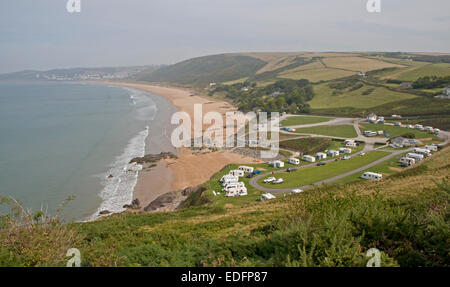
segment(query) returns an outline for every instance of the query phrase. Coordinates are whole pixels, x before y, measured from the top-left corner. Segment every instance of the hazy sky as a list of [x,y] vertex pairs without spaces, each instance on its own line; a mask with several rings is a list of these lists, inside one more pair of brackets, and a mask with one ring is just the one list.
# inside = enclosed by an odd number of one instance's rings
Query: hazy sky
[[65,0],[0,0],[0,73],[29,69],[46,69],[71,67],[169,64],[192,57],[227,52],[254,51],[421,51],[450,52],[450,0],[381,0],[382,13],[368,13],[366,9],[367,0],[153,0],[81,0],[82,13],[67,13]]

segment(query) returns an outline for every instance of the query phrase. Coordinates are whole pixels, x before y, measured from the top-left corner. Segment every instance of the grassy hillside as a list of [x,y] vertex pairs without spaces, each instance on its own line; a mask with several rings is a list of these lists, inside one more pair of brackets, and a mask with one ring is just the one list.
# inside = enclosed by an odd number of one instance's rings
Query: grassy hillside
[[[262,108],[262,104],[255,104],[252,91],[243,92],[239,89],[272,87],[281,80],[308,80],[314,92],[314,96],[306,102],[292,103],[278,110],[290,113],[305,112],[321,115],[337,115],[360,116],[369,112],[375,112],[382,115],[399,114],[407,116],[434,116],[448,114],[450,100],[440,100],[433,97],[442,93],[442,88],[450,83],[450,56],[446,55],[437,56],[402,53],[319,53],[249,53],[216,55],[196,58],[148,72],[143,72],[136,77],[137,80],[156,82],[166,82],[199,88],[198,92],[204,92],[204,88],[209,89],[208,93],[218,97],[231,99],[243,110]],[[278,107],[283,103],[276,100],[281,97],[288,98],[292,95],[285,94],[264,99],[275,102]],[[209,86],[212,81],[222,86],[220,92]],[[413,82],[415,88],[408,88],[401,84],[406,81]],[[430,77],[426,82],[423,77]],[[230,86],[229,90],[222,87]],[[425,87],[422,83],[428,83]],[[365,75],[359,73],[364,71]]]
[[141,81],[160,82],[165,82],[176,83],[186,85],[205,85],[214,82],[223,82],[232,81],[252,75],[266,64],[264,61],[252,57],[229,54],[224,55],[218,55],[196,58],[188,60],[172,65],[163,67],[155,71],[139,75],[136,79]]
[[27,227],[20,227],[13,217],[2,217],[0,227],[0,266],[62,266],[66,263],[65,252],[71,246],[81,250],[82,266],[365,266],[368,259],[365,255],[368,249],[375,247],[382,251],[381,266],[450,266],[450,257],[448,251],[450,232],[450,184],[448,180],[450,169],[450,150],[446,149],[416,166],[377,182],[359,182],[343,185],[327,185],[297,195],[282,197],[263,203],[255,201],[236,204],[233,198],[225,199],[219,204],[214,201],[195,201],[206,205],[188,207],[180,211],[168,213],[138,214],[127,213],[115,215],[92,222],[61,225],[52,220],[45,220],[38,216],[26,219]]

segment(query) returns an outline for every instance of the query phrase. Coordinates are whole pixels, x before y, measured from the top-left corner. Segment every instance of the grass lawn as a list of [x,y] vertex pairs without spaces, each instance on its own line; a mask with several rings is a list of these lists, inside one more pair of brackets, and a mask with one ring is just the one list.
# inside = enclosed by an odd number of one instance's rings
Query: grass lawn
[[334,183],[343,184],[356,181],[360,181],[364,180],[360,178],[361,175],[366,172],[371,172],[380,173],[384,175],[389,175],[402,171],[404,168],[400,166],[399,162],[398,164],[398,159],[406,154],[408,152],[405,152],[405,153],[395,157],[389,159],[371,168],[344,178],[337,181]]
[[282,121],[281,124],[283,126],[292,126],[297,125],[312,124],[330,121],[331,120],[335,118],[327,117],[322,117],[302,116],[291,116]]
[[[333,94],[334,89],[330,88],[326,82],[322,84],[316,85],[314,87],[315,97],[307,103],[314,109],[343,108],[341,107],[368,108],[378,106],[387,103],[414,98],[417,96],[411,94],[391,91],[383,87],[377,87],[366,85],[359,89],[354,91],[344,92],[342,94],[334,95]],[[374,87],[374,91],[367,95],[363,95],[364,92]]]
[[347,160],[336,161],[329,163],[324,166],[315,166],[309,167],[295,171],[296,172],[277,174],[277,178],[281,177],[285,181],[281,184],[275,185],[268,183],[263,183],[263,180],[273,175],[270,175],[264,178],[260,179],[258,183],[263,186],[274,188],[292,188],[312,184],[325,179],[330,178],[355,169],[368,164],[389,154],[390,153],[379,151],[372,151],[363,156],[357,156]]
[[319,126],[304,128],[296,129],[296,133],[314,134],[338,137],[347,138],[352,138],[357,137],[357,133],[352,125],[322,125],[324,126]]
[[436,138],[436,136],[427,132],[418,130],[401,127],[386,125],[375,124],[365,123],[366,124],[361,124],[362,128],[361,131],[363,132],[367,130],[374,131],[376,131],[383,130],[385,134],[390,134],[390,138],[395,137],[403,135],[409,133],[411,133],[415,135],[415,139],[432,139]]

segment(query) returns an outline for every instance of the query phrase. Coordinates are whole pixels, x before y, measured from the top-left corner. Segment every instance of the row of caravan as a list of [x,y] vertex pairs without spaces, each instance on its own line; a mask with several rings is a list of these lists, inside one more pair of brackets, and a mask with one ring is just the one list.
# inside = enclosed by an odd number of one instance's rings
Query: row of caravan
[[223,176],[220,180],[223,188],[223,192],[225,192],[225,196],[229,197],[240,196],[244,196],[248,194],[247,189],[244,182],[239,182],[239,178],[245,176],[245,173],[254,173],[254,167],[243,166],[239,166],[238,169],[232,170],[228,174]]
[[399,158],[399,163],[404,167],[410,166],[422,160],[426,157],[431,156],[431,152],[433,151],[437,151],[438,147],[433,145],[429,145],[422,148],[415,148],[414,147],[413,152],[408,153],[403,157]]

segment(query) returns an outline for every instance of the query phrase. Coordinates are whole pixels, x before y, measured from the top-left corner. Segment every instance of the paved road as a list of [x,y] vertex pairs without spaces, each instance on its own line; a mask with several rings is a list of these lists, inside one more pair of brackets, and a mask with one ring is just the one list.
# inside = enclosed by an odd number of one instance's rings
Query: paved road
[[[258,180],[272,174],[272,172],[258,175],[250,180],[250,185],[260,190],[277,194],[289,192],[293,189],[300,189],[304,190],[321,184],[333,182],[351,175],[361,172],[387,160],[401,154],[412,150],[413,148],[403,150],[389,151],[392,153],[384,157],[364,166],[342,174],[309,185],[292,188],[288,188],[280,189],[263,187],[258,184]],[[288,126],[291,128],[301,128],[325,125],[352,125],[357,133],[357,137],[353,138],[354,140],[363,142],[365,143],[364,150],[349,157],[359,156],[363,152],[368,152],[384,147],[375,148],[375,143],[386,143],[388,139],[376,137],[367,137],[363,136],[359,126],[363,119],[351,118],[338,118],[325,122],[313,124],[298,125],[294,126]],[[325,137],[345,140],[347,138],[310,134],[304,134],[282,131],[280,132],[284,134],[298,135],[298,138],[307,137]],[[450,132],[441,131],[438,137],[442,139],[444,145],[450,143]],[[304,165],[296,169],[308,168],[306,167],[316,166],[316,163]],[[285,173],[287,170],[279,170],[274,172],[276,174]],[[335,159],[331,159],[323,162],[331,162]],[[287,116],[283,116],[282,119],[288,118]]]
[[[251,185],[259,190],[276,194],[290,192],[294,189],[300,189],[304,190],[321,184],[333,182],[351,175],[361,172],[387,160],[401,154],[413,150],[411,149],[403,150],[393,151],[388,155],[371,163],[364,166],[342,174],[314,183],[310,185],[302,186],[298,187],[277,189],[278,188],[269,188],[258,185],[258,180],[272,174],[271,172],[263,174],[257,176],[252,178],[249,183]],[[307,167],[316,166],[316,162],[312,164],[304,165],[297,169],[302,169]],[[274,172],[275,174],[286,173],[286,169],[280,170]],[[361,152],[358,153],[351,156],[351,157],[360,156]],[[331,162],[336,159],[331,159],[324,162]]]

